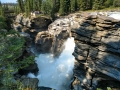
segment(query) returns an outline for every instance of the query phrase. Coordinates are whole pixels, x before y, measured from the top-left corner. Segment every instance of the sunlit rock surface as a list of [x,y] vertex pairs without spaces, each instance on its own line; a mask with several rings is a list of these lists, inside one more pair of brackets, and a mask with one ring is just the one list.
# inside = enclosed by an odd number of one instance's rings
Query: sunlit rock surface
[[[110,18],[114,16],[109,17],[102,15],[89,15],[85,17],[79,17],[76,19],[85,19],[81,22],[80,23],[80,27],[71,30],[73,36],[75,40],[75,49],[73,55],[74,55],[76,60],[74,70],[75,81],[73,82],[73,86],[74,90],[82,90],[77,88],[79,88],[91,90],[96,89],[97,86],[98,88],[99,82],[100,82],[104,80],[104,82],[113,82],[118,81],[119,84],[120,82],[120,20],[117,20],[113,18]],[[81,83],[77,84],[75,83],[76,81]],[[114,88],[114,83],[113,86]]]
[[13,24],[12,25],[14,29],[15,30],[19,32],[26,33],[30,35],[30,37],[34,39],[36,36],[38,32],[45,31],[48,27],[48,26],[52,21],[49,17],[41,16],[33,17],[29,16],[31,17],[25,17],[25,15],[21,13],[22,14],[18,14],[15,19]]
[[[70,36],[74,37],[75,44],[75,48],[74,49],[73,54],[75,58],[73,71],[74,79],[72,83],[70,82],[72,86],[72,89],[77,90],[83,90],[81,89],[90,90],[94,90],[101,85],[102,82],[107,83],[106,85],[116,87],[120,86],[115,83],[120,83],[120,22],[119,17],[115,19],[111,17],[114,17],[114,15],[107,13],[93,13],[95,14],[86,13],[82,14],[78,13],[74,13],[76,14],[71,14],[57,20],[50,25],[47,32],[48,33],[47,37],[46,35],[39,34],[40,36],[37,40],[36,42],[46,41],[48,37],[52,35],[54,44],[52,45],[50,44],[53,47],[57,46],[56,49],[56,52],[60,50],[57,50],[57,49],[61,49],[62,45],[66,39]],[[58,59],[64,63],[68,63],[64,65],[60,65],[60,61],[56,68],[54,67],[50,70],[54,63],[53,55],[49,54],[44,54],[40,55],[37,59],[37,63],[43,64],[38,66],[40,69],[39,75],[37,76],[41,82],[39,85],[41,85],[45,84],[46,87],[51,87],[58,90],[70,90],[64,87],[66,84],[64,80],[66,80],[60,77],[63,76],[64,78],[64,75],[60,73],[64,73],[68,70],[66,69],[68,68],[64,67],[69,65],[66,58],[65,57],[61,58],[62,55],[68,55],[65,53],[61,53]],[[57,79],[52,79],[48,77],[50,76],[51,78],[53,74],[51,71],[54,71],[54,68],[55,69],[59,70],[55,73],[55,75],[59,73],[60,74]],[[43,77],[47,79],[44,80],[49,80],[51,82],[44,82],[44,81]],[[44,72],[48,72],[50,74],[44,74]],[[72,42],[68,45],[70,46],[73,42]],[[45,68],[47,70],[45,70],[41,68]],[[62,85],[64,86],[58,86],[60,85],[58,84]],[[52,82],[53,83],[55,84],[53,86]],[[56,60],[56,64],[58,60]],[[63,61],[61,60],[65,60],[65,62]],[[56,76],[52,77],[54,78],[56,77]],[[71,62],[71,61],[72,60],[68,61]],[[42,78],[43,79],[43,83],[42,80]],[[49,65],[47,64],[50,63]]]
[[51,53],[55,55],[53,56],[59,56],[61,52],[62,52],[64,48],[63,45],[64,43],[67,39],[68,38],[70,37],[70,31],[71,33],[69,26],[70,26],[69,23],[70,25],[69,21],[68,23],[69,19],[61,20],[63,19],[58,19],[51,24],[49,26],[47,31],[39,32],[36,37],[35,41],[36,47],[35,49],[40,52],[43,53]]

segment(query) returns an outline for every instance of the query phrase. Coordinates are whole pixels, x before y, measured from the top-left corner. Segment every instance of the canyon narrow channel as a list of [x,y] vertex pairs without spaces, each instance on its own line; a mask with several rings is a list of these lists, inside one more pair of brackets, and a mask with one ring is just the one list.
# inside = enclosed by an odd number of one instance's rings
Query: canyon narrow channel
[[[36,62],[38,65],[39,71],[37,76],[35,76],[39,79],[39,83],[38,87],[39,86],[49,87],[57,90],[70,90],[70,84],[73,77],[74,60],[74,56],[72,56],[72,54],[74,51],[75,44],[74,42],[74,38],[68,38],[66,42],[64,43],[65,47],[65,48],[62,52],[58,58],[54,58],[52,54],[41,54],[37,57],[35,58]],[[29,73],[28,77],[29,76],[30,77],[34,77],[33,74]]]

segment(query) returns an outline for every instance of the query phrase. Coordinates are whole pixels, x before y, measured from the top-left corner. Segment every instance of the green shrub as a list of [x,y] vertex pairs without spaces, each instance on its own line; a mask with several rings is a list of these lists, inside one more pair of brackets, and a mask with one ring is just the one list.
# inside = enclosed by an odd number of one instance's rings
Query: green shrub
[[8,32],[5,30],[0,30],[0,63],[1,61],[0,66],[0,84],[4,87],[0,87],[0,90],[20,90],[18,89],[9,89],[14,87],[14,84],[16,88],[18,83],[14,82],[14,79],[13,74],[19,70],[19,69],[27,67],[29,64],[33,63],[34,59],[34,57],[33,56],[27,57],[23,57],[21,61],[21,59],[17,59],[22,55],[25,45],[24,47],[25,43],[25,39],[22,37],[16,32],[12,30],[9,32]]
[[6,19],[2,16],[0,16],[0,30],[3,29],[5,29],[7,26],[6,21],[5,23]]

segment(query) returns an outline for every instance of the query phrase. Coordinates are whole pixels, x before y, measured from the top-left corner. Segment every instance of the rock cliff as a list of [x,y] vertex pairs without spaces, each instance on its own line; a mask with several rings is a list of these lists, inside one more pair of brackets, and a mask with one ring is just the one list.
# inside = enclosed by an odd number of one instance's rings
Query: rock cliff
[[[108,80],[113,82],[118,80],[120,84],[120,21],[114,19],[109,17],[97,15],[89,15],[85,17],[77,17],[77,20],[80,20],[80,22],[78,22],[80,26],[81,27],[73,29],[71,30],[72,34],[72,37],[74,37],[76,46],[73,54],[75,57],[75,63],[74,72],[75,80],[73,83],[73,87],[78,89],[74,89],[76,90],[82,90],[78,88],[82,88],[87,89],[89,90],[92,89],[96,89],[97,86],[98,88],[98,83],[104,80],[105,82],[106,80],[109,84]],[[76,82],[80,82],[79,84],[75,84],[76,80],[78,81]]]
[[13,26],[14,30],[24,33],[27,33],[31,36],[29,37],[35,38],[38,32],[46,30],[48,27],[48,25],[53,21],[48,17],[42,16],[34,17],[30,16],[30,17],[25,18],[24,14],[18,14],[16,17],[12,26]]
[[[110,85],[110,86],[114,87],[118,87],[120,82],[120,21],[103,15],[92,15],[83,13],[85,14],[75,13],[77,14],[72,14],[56,20],[51,24],[49,26],[47,31],[45,31],[39,32],[35,38],[35,45],[36,50],[38,50],[43,53],[50,53],[52,52],[55,56],[60,54],[63,48],[63,44],[68,37],[74,37],[75,45],[75,49],[73,53],[74,57],[75,57],[74,70],[74,79],[71,85],[72,85],[72,89],[77,90],[84,90],[82,89],[89,90],[96,90],[97,87],[101,87],[99,86],[104,82],[106,87]],[[23,27],[24,26],[19,23],[19,28]],[[30,24],[28,24],[26,28],[28,28]]]
[[[85,14],[75,13],[77,14],[72,14],[67,16],[64,18],[59,19],[52,23],[49,27],[49,33],[56,34],[56,31],[60,32],[62,30],[68,31],[70,36],[74,37],[75,43],[75,49],[73,53],[74,57],[75,57],[74,74],[74,80],[72,84],[72,88],[75,90],[83,90],[81,89],[93,90],[100,86],[101,82],[104,82],[102,81],[109,83],[109,82],[120,83],[120,21],[103,15],[95,15]],[[112,86],[114,87],[113,83]]]
[[35,45],[36,49],[37,50],[43,53],[53,53],[55,57],[56,56],[60,56],[59,55],[62,51],[64,47],[63,45],[67,38],[70,36],[69,23],[70,22],[66,21],[70,19],[64,19],[66,20],[62,19],[58,19],[51,24],[49,26],[47,31],[39,32],[36,37],[35,41],[36,47]]

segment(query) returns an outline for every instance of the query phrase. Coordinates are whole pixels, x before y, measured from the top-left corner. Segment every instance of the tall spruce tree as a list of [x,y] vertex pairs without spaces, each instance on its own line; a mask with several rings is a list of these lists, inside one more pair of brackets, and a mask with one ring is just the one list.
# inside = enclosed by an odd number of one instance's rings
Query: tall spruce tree
[[101,9],[102,5],[101,1],[102,2],[101,0],[95,0],[93,3],[93,8],[94,10],[98,10]]
[[66,6],[65,10],[65,14],[69,13],[70,11],[70,0],[64,0],[65,6]]
[[24,5],[23,0],[16,0],[18,1],[18,5],[20,12],[24,12]]
[[26,17],[28,17],[30,13],[31,9],[30,11],[30,1],[29,0],[25,0],[25,13]]
[[116,7],[120,7],[120,0],[114,0],[113,2],[113,6]]
[[86,4],[85,2],[86,6],[85,4],[85,10],[93,9],[92,8],[92,0],[86,0]]
[[85,9],[86,11],[86,0],[80,0],[80,10],[84,11]]
[[30,10],[33,11],[33,0],[30,0]]
[[54,12],[55,14],[54,7],[54,3],[55,5],[54,0],[45,0],[47,1],[43,1],[42,4],[42,12],[46,15],[50,15],[48,16],[54,17]]
[[0,16],[4,16],[3,17],[5,16],[4,11],[0,0]]
[[59,13],[60,15],[64,15],[65,13],[65,5],[66,5],[64,1],[66,0],[60,0],[60,4]]
[[109,7],[113,5],[113,1],[115,0],[106,0],[105,5],[107,7]]
[[33,11],[37,10],[37,1],[35,0],[33,0]]
[[37,3],[38,1],[38,10],[41,11],[42,0],[38,0]]
[[55,12],[59,12],[60,4],[60,0],[54,0],[54,10]]
[[70,0],[70,11],[73,12],[76,10],[76,0]]

